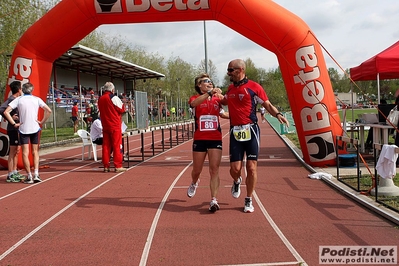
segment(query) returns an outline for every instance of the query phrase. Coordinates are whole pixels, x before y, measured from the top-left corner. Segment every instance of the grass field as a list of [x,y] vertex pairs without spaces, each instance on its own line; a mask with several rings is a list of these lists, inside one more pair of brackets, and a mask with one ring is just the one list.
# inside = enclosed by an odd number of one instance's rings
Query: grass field
[[80,138],[76,135],[74,135],[74,132],[72,127],[67,127],[69,128],[57,128],[56,131],[57,138],[55,138],[54,130],[53,128],[43,129],[42,128],[41,137],[41,143],[48,143],[53,142],[67,140],[67,139]]
[[347,121],[355,122],[358,117],[359,114],[372,113],[378,114],[376,113],[378,113],[376,108],[372,108],[368,109],[353,109],[353,115],[352,113],[352,109],[338,110],[340,117],[342,123],[343,119],[343,115],[345,112],[346,121],[349,122]]

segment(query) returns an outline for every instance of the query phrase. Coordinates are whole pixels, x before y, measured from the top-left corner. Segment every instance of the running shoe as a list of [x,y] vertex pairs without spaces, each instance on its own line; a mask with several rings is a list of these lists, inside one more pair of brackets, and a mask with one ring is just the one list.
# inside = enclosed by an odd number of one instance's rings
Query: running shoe
[[14,177],[14,175],[10,175],[12,176],[7,176],[6,181],[7,182],[16,183],[21,181],[19,179]]
[[244,212],[246,213],[250,213],[254,212],[254,208],[252,203],[252,199],[247,197],[246,196],[245,201]]
[[13,174],[14,178],[18,178],[20,180],[24,180],[26,177],[22,175],[18,172],[17,172]]
[[212,199],[210,203],[209,211],[214,213],[215,212],[220,209],[220,208],[216,199]]
[[242,180],[241,176],[240,178],[239,176],[238,182],[233,181],[233,185],[231,189],[232,196],[235,198],[238,198],[239,197],[241,192],[240,187]]
[[33,179],[34,183],[37,183],[42,182],[42,181],[38,175],[36,175]]
[[102,171],[106,172],[110,172],[110,169],[108,168],[104,168],[104,170]]
[[115,168],[115,172],[123,172],[127,170],[126,168],[122,167],[120,168]]
[[188,186],[187,195],[190,199],[191,198],[195,195],[197,187],[198,187],[199,181],[198,179],[196,183],[191,183],[189,187]]
[[24,181],[25,184],[33,184],[34,182],[31,176],[30,178],[29,175]]

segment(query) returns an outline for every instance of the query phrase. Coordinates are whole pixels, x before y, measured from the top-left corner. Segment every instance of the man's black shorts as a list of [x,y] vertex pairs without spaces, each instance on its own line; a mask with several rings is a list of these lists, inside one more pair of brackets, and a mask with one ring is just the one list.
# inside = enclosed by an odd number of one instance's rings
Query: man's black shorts
[[18,146],[19,144],[19,134],[17,130],[9,130],[8,129],[7,134],[9,138],[10,147],[11,146]]
[[38,144],[39,142],[39,137],[40,131],[35,133],[29,134],[24,134],[20,133],[19,137],[20,143],[21,145],[26,144]]
[[260,130],[258,124],[253,124],[250,129],[251,133],[251,139],[247,141],[237,141],[234,136],[232,128],[230,131],[230,144],[229,148],[230,154],[230,162],[243,161],[245,153],[247,160],[257,160],[259,153],[259,144]]

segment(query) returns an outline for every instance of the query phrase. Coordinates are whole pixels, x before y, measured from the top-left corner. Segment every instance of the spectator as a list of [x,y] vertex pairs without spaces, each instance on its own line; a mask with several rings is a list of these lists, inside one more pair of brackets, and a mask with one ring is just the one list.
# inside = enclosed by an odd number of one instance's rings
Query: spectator
[[[29,184],[40,182],[42,181],[39,175],[39,155],[38,150],[39,138],[39,134],[41,127],[49,117],[52,111],[44,101],[40,98],[32,95],[34,87],[31,83],[25,83],[22,87],[23,96],[18,97],[13,101],[9,105],[5,111],[4,114],[8,121],[10,123],[15,127],[19,127],[20,139],[20,143],[22,146],[22,153],[23,161],[27,175],[27,179],[23,182]],[[14,122],[14,121],[10,114],[12,110],[18,108],[20,117],[19,123]],[[34,177],[32,177],[29,158],[30,144],[32,153],[34,166]],[[39,107],[44,110],[44,115],[41,121],[38,120]]]
[[87,130],[88,131],[90,131],[91,124],[93,120],[91,114],[92,107],[91,106],[90,102],[86,102],[85,107],[85,112],[84,121],[86,122]]
[[193,117],[193,110],[190,106],[188,109],[189,110],[190,118],[191,120]]
[[98,103],[97,99],[93,98],[90,102],[90,106],[91,110],[90,111],[92,119],[92,121],[94,121],[99,117],[98,114]]
[[73,104],[71,118],[73,122],[74,134],[74,135],[78,135],[77,130],[78,130],[79,116],[79,110],[77,104],[79,103],[76,101],[75,100]]
[[[399,146],[399,134],[397,130],[398,130],[399,126],[399,121],[398,124],[397,124],[395,129],[394,127],[395,133],[395,145],[399,147],[398,144]],[[397,106],[399,111],[399,89],[398,89],[395,94],[396,96],[395,103]],[[396,166],[398,167],[399,165],[399,156],[396,162]]]
[[155,106],[152,111],[152,121],[154,122],[158,116],[158,110]]
[[122,132],[121,128],[122,120],[122,116],[125,111],[124,106],[120,98],[114,95],[115,88],[113,83],[107,81],[104,86],[104,91],[103,95],[99,98],[98,105],[99,111],[101,115],[101,120],[103,128],[103,140],[102,159],[104,167],[104,172],[110,172],[110,161],[111,151],[113,154],[113,159],[116,172],[122,172],[128,170],[122,166],[123,157],[122,150]]
[[90,135],[92,139],[93,143],[100,145],[104,144],[103,143],[103,131],[102,124],[99,116],[98,119],[94,120],[90,129]]
[[149,121],[152,121],[152,109],[150,105],[148,105],[147,110],[148,115],[149,119]]
[[172,118],[173,119],[177,118],[176,117],[176,108],[175,107],[171,107],[170,112],[171,110]]
[[[8,174],[6,180],[8,182],[20,182],[20,180],[25,178],[17,170],[18,159],[18,155],[20,151],[19,137],[18,130],[13,124],[15,123],[19,123],[19,117],[18,108],[13,109],[10,114],[12,118],[14,123],[7,123],[7,133],[9,140],[10,145],[8,157]],[[13,81],[10,85],[12,95],[0,106],[0,114],[4,117],[4,112],[7,108],[10,102],[11,102],[16,98],[22,95],[22,89],[20,81]]]

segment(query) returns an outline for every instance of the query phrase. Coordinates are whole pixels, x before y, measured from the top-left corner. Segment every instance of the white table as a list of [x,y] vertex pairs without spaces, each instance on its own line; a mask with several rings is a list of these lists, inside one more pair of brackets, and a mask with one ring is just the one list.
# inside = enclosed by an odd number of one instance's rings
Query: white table
[[365,151],[364,127],[368,127],[371,129],[369,130],[373,130],[373,143],[386,144],[388,144],[389,138],[389,129],[393,129],[394,128],[390,125],[386,124],[387,125],[381,124],[355,124],[359,127],[360,131],[359,137],[360,147],[360,152],[364,153]]

